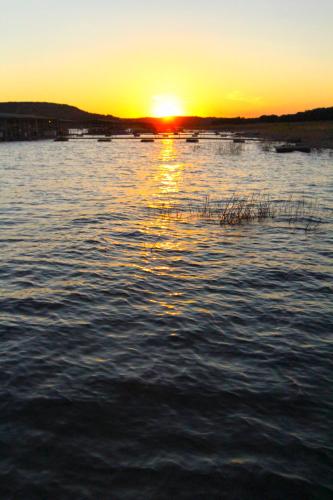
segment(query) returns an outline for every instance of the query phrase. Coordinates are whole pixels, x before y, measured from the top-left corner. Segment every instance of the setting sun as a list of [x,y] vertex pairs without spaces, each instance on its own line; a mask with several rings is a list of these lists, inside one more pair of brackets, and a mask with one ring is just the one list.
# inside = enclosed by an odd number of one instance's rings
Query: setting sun
[[180,116],[184,114],[184,109],[182,104],[180,100],[175,96],[163,95],[153,97],[152,113],[154,117],[159,118],[167,118],[175,116]]

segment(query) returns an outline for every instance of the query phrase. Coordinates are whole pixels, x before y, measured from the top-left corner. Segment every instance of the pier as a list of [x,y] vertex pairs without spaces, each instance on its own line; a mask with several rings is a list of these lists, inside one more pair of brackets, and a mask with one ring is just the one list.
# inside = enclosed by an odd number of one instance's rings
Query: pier
[[0,113],[0,141],[31,140],[52,138],[56,137],[59,126],[58,122],[59,121],[35,115],[31,115],[8,113]]
[[[109,141],[101,141],[101,136],[73,136],[69,135],[67,136],[69,141],[76,140],[93,140],[99,142],[112,142],[116,140],[128,140],[140,142],[150,142],[153,140],[163,140],[161,141],[170,140],[181,141],[194,142],[198,142],[207,140],[222,141],[233,141],[233,136],[223,136],[209,135],[207,134],[194,137],[192,134],[181,134],[165,136],[165,134],[158,134],[156,135],[142,135],[139,137],[132,135],[113,135]],[[262,139],[252,138],[245,138],[239,141],[243,143],[247,141],[251,142],[255,142],[262,141]]]

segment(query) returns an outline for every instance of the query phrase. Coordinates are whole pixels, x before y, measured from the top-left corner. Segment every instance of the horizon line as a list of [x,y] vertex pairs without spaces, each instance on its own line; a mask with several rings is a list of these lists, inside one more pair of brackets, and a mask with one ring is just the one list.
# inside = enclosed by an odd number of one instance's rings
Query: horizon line
[[85,113],[123,120],[154,120],[165,121],[185,118],[206,119],[218,119],[233,120],[237,119],[248,120],[255,120],[264,117],[281,117],[291,115],[295,115],[317,110],[325,110],[333,108],[333,106],[317,107],[289,113],[276,114],[276,113],[266,113],[252,117],[240,116],[242,115],[228,117],[215,115],[216,116],[188,115],[174,115],[158,117],[150,116],[149,115],[143,116],[130,117],[113,115],[109,113],[105,114],[91,111],[87,111],[77,106],[71,104],[47,101],[0,101],[0,105],[3,104],[49,104],[57,106],[64,106],[73,108]]

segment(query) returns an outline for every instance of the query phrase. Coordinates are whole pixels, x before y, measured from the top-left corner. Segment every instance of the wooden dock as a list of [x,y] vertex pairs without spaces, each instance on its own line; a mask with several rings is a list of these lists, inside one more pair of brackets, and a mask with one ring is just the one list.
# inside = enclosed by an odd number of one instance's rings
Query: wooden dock
[[[143,138],[144,139],[160,140],[164,141],[166,140],[185,141],[189,139],[193,138],[193,135],[171,135],[167,137],[162,135],[142,135],[139,137],[132,136],[130,135],[126,136],[118,135],[120,136],[114,135],[108,139],[112,140],[107,142],[111,142],[117,140],[129,140],[141,142]],[[198,139],[199,142],[203,140],[226,141],[233,141],[234,137],[228,137],[212,135],[212,136],[203,135],[201,136],[196,136],[195,139]],[[92,136],[71,136],[67,136],[69,140],[92,140],[99,141],[103,137],[99,136],[94,137]],[[253,138],[244,138],[243,141],[256,142],[261,141],[261,139]]]

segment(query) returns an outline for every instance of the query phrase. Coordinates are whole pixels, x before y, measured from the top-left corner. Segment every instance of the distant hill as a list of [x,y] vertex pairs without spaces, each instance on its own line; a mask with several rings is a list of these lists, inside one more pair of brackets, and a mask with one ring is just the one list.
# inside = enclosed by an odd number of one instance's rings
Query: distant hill
[[234,118],[212,118],[211,121],[212,125],[228,124],[257,123],[292,122],[298,122],[321,121],[333,121],[333,107],[329,107],[327,108],[318,108],[297,113],[293,114],[275,115],[263,115],[259,117],[255,118],[244,118],[240,117]]
[[[219,117],[212,117],[180,116],[175,118],[172,124],[173,126],[187,128],[209,128],[230,125],[236,125],[261,123],[290,122],[330,121],[333,121],[333,107],[327,108],[319,108],[294,114],[276,115],[265,115],[255,118],[233,117],[229,118]],[[146,117],[137,119],[143,123],[148,123],[158,128],[161,128],[161,120],[157,118]]]
[[259,118],[260,121],[273,122],[289,122],[287,121],[295,122],[318,121],[329,121],[333,120],[333,107],[326,108],[318,108],[297,113],[293,114],[275,115],[264,115]]
[[[123,126],[131,126],[138,123],[144,126],[148,125],[159,128],[163,124],[163,120],[151,117],[134,119],[122,119],[109,115],[105,115],[86,112],[76,107],[64,104],[60,104],[44,102],[6,102],[0,104],[0,113],[8,113],[43,116],[52,119],[67,120],[76,122],[93,121],[91,120],[117,122]],[[177,116],[172,125],[187,128],[203,128],[207,127],[231,124],[261,123],[284,122],[332,121],[333,121],[333,107],[327,108],[319,108],[293,114],[277,115],[265,115],[255,118],[233,117],[235,118],[185,116],[178,117]]]
[[17,114],[36,115],[54,119],[76,121],[95,120],[117,120],[119,119],[111,115],[104,115],[86,112],[76,107],[64,104],[60,104],[44,102],[7,102],[3,103],[0,103],[0,113],[10,113]]

